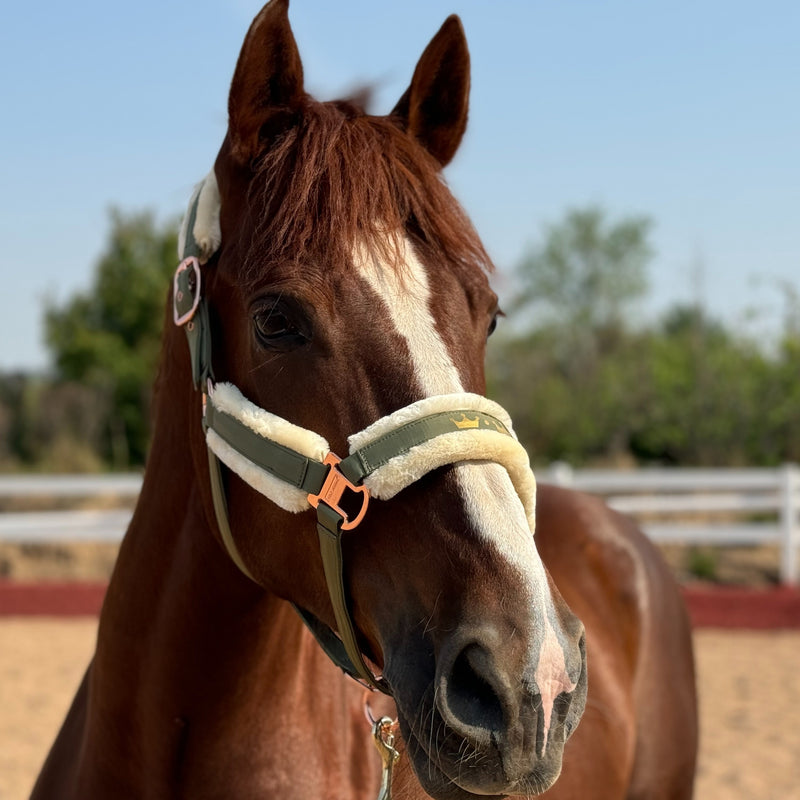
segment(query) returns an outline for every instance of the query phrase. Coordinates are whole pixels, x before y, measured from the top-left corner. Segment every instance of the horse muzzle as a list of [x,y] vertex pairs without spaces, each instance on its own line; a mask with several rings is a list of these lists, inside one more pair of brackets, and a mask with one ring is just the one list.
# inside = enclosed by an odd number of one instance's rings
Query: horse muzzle
[[532,657],[519,664],[517,658],[508,658],[509,643],[490,628],[457,631],[441,645],[432,671],[430,663],[416,672],[434,674],[427,687],[404,686],[402,676],[393,676],[390,661],[385,674],[392,686],[398,709],[400,726],[415,773],[427,792],[438,800],[467,800],[474,797],[540,794],[552,785],[560,774],[565,743],[577,726],[584,709],[586,694],[585,642],[581,626],[580,635],[565,648],[565,673],[559,676]]

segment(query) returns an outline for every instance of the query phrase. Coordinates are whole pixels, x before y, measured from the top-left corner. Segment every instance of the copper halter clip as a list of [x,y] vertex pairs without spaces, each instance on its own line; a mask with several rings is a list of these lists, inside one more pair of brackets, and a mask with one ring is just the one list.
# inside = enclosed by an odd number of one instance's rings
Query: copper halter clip
[[[343,517],[344,521],[341,526],[341,530],[351,530],[360,524],[366,514],[370,495],[369,490],[364,486],[355,485],[342,474],[338,467],[341,459],[330,451],[322,463],[329,465],[330,467],[322,487],[318,494],[308,494],[308,501],[312,507],[317,508],[321,500],[323,502]],[[356,517],[350,520],[348,513],[339,505],[344,494],[348,490],[354,493],[362,495],[362,505]]]
[[365,693],[364,708],[367,719],[371,727],[374,744],[378,750],[382,763],[381,783],[377,800],[392,800],[392,769],[401,756],[398,750],[394,747],[399,723],[386,715],[376,719],[373,715],[369,704],[368,693]]

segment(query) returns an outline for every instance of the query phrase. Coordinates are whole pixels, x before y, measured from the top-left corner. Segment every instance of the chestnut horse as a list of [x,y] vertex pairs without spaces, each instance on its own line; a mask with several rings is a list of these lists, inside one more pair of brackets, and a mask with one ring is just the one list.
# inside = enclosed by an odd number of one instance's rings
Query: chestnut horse
[[[32,794],[34,798],[251,798],[373,800],[382,774],[375,733],[397,798],[445,800],[543,794],[550,798],[689,798],[692,794],[697,732],[691,640],[680,594],[654,550],[632,524],[592,498],[545,486],[539,491],[533,542],[533,480],[504,410],[484,398],[484,346],[499,311],[486,275],[491,265],[477,236],[440,176],[466,130],[470,61],[460,20],[450,17],[423,53],[407,91],[388,117],[369,116],[352,102],[319,103],[304,93],[301,60],[288,22],[288,0],[272,0],[251,24],[237,64],[229,97],[229,128],[213,169],[196,193],[182,237],[182,262],[172,291],[154,400],[154,433],[141,496],[119,555],[102,610],[95,654]],[[398,717],[371,730],[364,716],[364,689],[338,667],[373,687],[372,711]],[[349,456],[338,466],[327,451]]]

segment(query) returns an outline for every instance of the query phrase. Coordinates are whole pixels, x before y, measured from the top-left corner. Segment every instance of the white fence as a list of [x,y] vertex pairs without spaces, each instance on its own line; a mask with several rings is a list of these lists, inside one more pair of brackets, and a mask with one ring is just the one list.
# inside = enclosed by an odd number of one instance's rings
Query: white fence
[[748,469],[644,469],[628,471],[593,470],[572,470],[568,465],[558,464],[537,476],[542,480],[604,496],[613,508],[637,518],[643,530],[655,541],[667,543],[701,543],[715,545],[747,545],[772,544],[780,547],[780,575],[782,583],[796,583],[798,579],[798,550],[800,546],[800,467],[789,464],[773,469],[758,468]]
[[[132,514],[128,509],[113,508],[98,510],[45,511],[9,511],[0,513],[0,541],[24,542],[101,541],[115,542],[121,540]],[[143,478],[137,474],[114,474],[110,475],[0,475],[0,500],[9,499],[33,500],[58,498],[87,499],[105,498],[118,505],[120,501],[130,501],[138,496]]]
[[[800,546],[800,467],[789,465],[774,469],[645,469],[626,471],[594,470],[574,470],[560,463],[537,473],[537,479],[601,495],[615,508],[638,519],[644,531],[655,541],[720,545],[744,545],[773,544],[780,548],[780,577],[785,584],[798,582],[798,550]],[[97,511],[12,512],[0,513],[0,540],[30,542],[59,541],[119,541],[130,519],[130,511],[116,509]],[[61,497],[98,497],[103,495],[126,499],[135,498],[141,486],[141,477],[137,475],[83,476],[15,476],[0,476],[0,498]]]

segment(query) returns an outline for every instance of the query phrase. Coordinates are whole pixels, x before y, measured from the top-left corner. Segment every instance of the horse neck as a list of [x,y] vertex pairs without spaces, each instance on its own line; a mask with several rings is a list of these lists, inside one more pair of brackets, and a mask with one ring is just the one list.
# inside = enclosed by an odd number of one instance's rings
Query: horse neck
[[[216,539],[203,500],[205,490],[192,453],[204,448],[199,418],[200,396],[192,387],[185,342],[168,329],[154,401],[154,429],[152,447],[137,508],[123,542],[102,610],[92,678],[93,711],[139,722],[131,728],[142,738],[148,738],[149,716],[161,713],[166,702],[176,719],[203,713],[198,703],[216,706],[216,712],[234,716],[242,711],[225,693],[245,694],[242,684],[253,680],[253,688],[245,703],[257,707],[267,685],[280,690],[282,676],[299,692],[298,681],[313,683],[320,664],[308,647],[302,624],[288,605],[256,585],[239,572]],[[286,669],[287,651],[295,651],[290,670]]]
[[200,419],[201,395],[192,385],[186,342],[181,331],[168,324],[165,332],[161,363],[155,388],[153,406],[153,436],[142,488],[132,520],[121,547],[104,611],[114,611],[117,590],[137,586],[136,597],[126,596],[122,612],[130,617],[141,603],[149,612],[168,603],[164,593],[178,586],[191,597],[193,613],[199,612],[204,606],[219,608],[229,602],[237,611],[240,602],[267,601],[269,596],[238,572],[216,539],[208,511],[208,476],[198,468],[206,454]]

